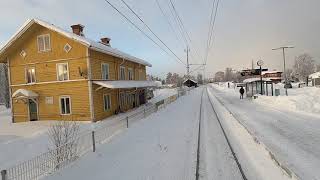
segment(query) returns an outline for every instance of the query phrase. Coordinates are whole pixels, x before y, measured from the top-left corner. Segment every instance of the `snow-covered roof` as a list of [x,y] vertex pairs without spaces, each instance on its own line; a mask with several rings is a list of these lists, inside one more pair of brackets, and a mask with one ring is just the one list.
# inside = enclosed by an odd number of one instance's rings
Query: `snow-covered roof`
[[191,79],[187,79],[184,81],[182,82],[184,83],[189,80],[195,83],[197,83],[197,81]]
[[23,89],[19,89],[12,94],[12,98],[35,98],[39,96],[38,94],[30,90]]
[[[257,81],[260,81],[260,78],[249,78],[244,80],[243,79],[243,83],[249,83]],[[262,78],[263,81],[273,81],[271,79],[273,78]]]
[[119,81],[93,81],[93,83],[94,83],[101,86],[111,89],[115,89],[132,88],[151,87],[156,87],[157,85],[157,83],[153,81],[134,81],[130,80],[130,81],[121,80]]
[[279,73],[283,73],[281,71],[277,71],[276,70],[272,71],[262,71],[261,75],[262,73],[262,75],[267,74]]
[[315,72],[317,73],[314,73],[310,75],[309,74],[309,78],[315,79],[316,78],[320,78],[320,72]]
[[119,50],[102,44],[89,39],[82,36],[80,36],[62,29],[54,25],[44,21],[37,19],[30,19],[25,22],[21,27],[9,40],[1,49],[0,51],[0,55],[16,41],[23,33],[27,31],[29,27],[34,24],[38,24],[49,29],[81,43],[82,44],[86,45],[88,48],[107,54],[121,58],[123,58],[126,60],[134,62],[151,67],[152,65],[146,61],[143,60],[130,55]]

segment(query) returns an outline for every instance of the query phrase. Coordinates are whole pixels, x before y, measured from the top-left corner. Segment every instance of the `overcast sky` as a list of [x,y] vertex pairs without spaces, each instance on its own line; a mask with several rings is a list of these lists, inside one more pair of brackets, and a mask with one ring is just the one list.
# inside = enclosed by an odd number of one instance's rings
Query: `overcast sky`
[[[215,72],[230,67],[238,70],[251,67],[251,61],[261,59],[270,70],[276,69],[282,70],[283,66],[282,55],[280,51],[274,51],[270,49],[285,45],[292,45],[296,47],[287,51],[288,66],[292,66],[294,57],[302,53],[309,53],[319,64],[320,56],[320,18],[319,14],[320,0],[221,0],[218,12],[215,33],[214,45],[209,54],[207,69],[207,74],[211,75]],[[64,29],[70,30],[70,25],[78,23],[85,25],[85,36],[97,41],[104,36],[110,37],[112,46],[135,56],[146,60],[152,63],[153,67],[148,69],[149,73],[163,77],[169,71],[174,71],[182,74],[186,72],[185,67],[175,61],[173,56],[169,56],[127,22],[103,0],[79,0],[75,1],[61,0],[1,0],[0,5],[0,30],[0,47],[4,44],[28,18],[39,18],[54,24]],[[201,63],[204,57],[210,16],[210,9],[212,0],[172,0],[175,4],[178,12],[192,40],[191,51],[191,63]],[[125,0],[154,31],[182,60],[186,61],[185,46],[182,41],[177,38],[158,8],[155,0]],[[148,30],[141,24],[119,0],[109,0],[144,30]],[[168,6],[169,0],[159,0],[162,7],[169,17],[171,15]]]

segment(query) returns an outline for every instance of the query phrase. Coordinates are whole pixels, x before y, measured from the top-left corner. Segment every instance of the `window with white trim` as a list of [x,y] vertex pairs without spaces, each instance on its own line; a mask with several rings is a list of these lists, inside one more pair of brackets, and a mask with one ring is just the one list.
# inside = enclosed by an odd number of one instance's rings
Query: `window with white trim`
[[134,73],[133,68],[128,68],[128,80],[133,80],[134,78]]
[[125,80],[125,67],[124,66],[120,66],[120,80]]
[[36,82],[35,67],[30,67],[26,68],[26,79],[28,84],[30,83],[34,83]]
[[110,94],[105,94],[104,97],[104,111],[108,111],[111,110],[111,98]]
[[103,63],[101,64],[102,78],[104,80],[108,80],[109,78],[109,64],[105,63]]
[[39,35],[37,38],[38,51],[40,52],[44,52],[52,50],[51,49],[50,35],[48,34],[44,34],[46,35]]
[[61,96],[60,99],[60,111],[61,115],[67,115],[71,114],[71,100],[70,96]]
[[69,80],[69,74],[68,63],[58,63],[57,66],[57,80],[60,81],[64,81]]

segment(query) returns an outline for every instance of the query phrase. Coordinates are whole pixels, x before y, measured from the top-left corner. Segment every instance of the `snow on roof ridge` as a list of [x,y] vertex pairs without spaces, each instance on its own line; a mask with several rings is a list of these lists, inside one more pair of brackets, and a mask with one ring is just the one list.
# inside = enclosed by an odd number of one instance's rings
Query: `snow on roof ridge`
[[146,61],[128,54],[123,52],[119,50],[102,44],[93,40],[75,34],[71,32],[69,32],[53,24],[51,24],[43,20],[42,20],[35,18],[33,19],[28,19],[19,29],[5,44],[0,50],[0,54],[2,54],[4,50],[5,50],[18,38],[34,23],[36,23],[47,28],[57,32],[69,38],[77,41],[85,45],[94,50],[107,54],[115,56],[126,59],[130,61],[145,65],[151,67],[152,67],[152,65]]

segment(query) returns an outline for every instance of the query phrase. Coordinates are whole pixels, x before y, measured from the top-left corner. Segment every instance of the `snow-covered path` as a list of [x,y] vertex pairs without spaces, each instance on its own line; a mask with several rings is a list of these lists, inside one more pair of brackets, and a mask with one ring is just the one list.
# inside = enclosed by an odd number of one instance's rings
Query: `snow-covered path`
[[99,146],[96,153],[89,153],[71,166],[47,178],[50,179],[85,179],[98,180],[102,179],[133,180],[195,180],[196,157],[199,110],[202,91],[202,88],[198,88],[182,97],[165,108],[137,123],[132,125],[128,130],[119,134],[115,137],[109,143]]
[[302,179],[320,179],[320,129],[320,116],[315,116],[289,111],[280,110],[260,105],[253,103],[249,100],[240,101],[237,93],[223,92],[216,89],[210,89],[218,98],[233,114],[246,127],[275,154],[276,158],[278,159],[292,170]]

